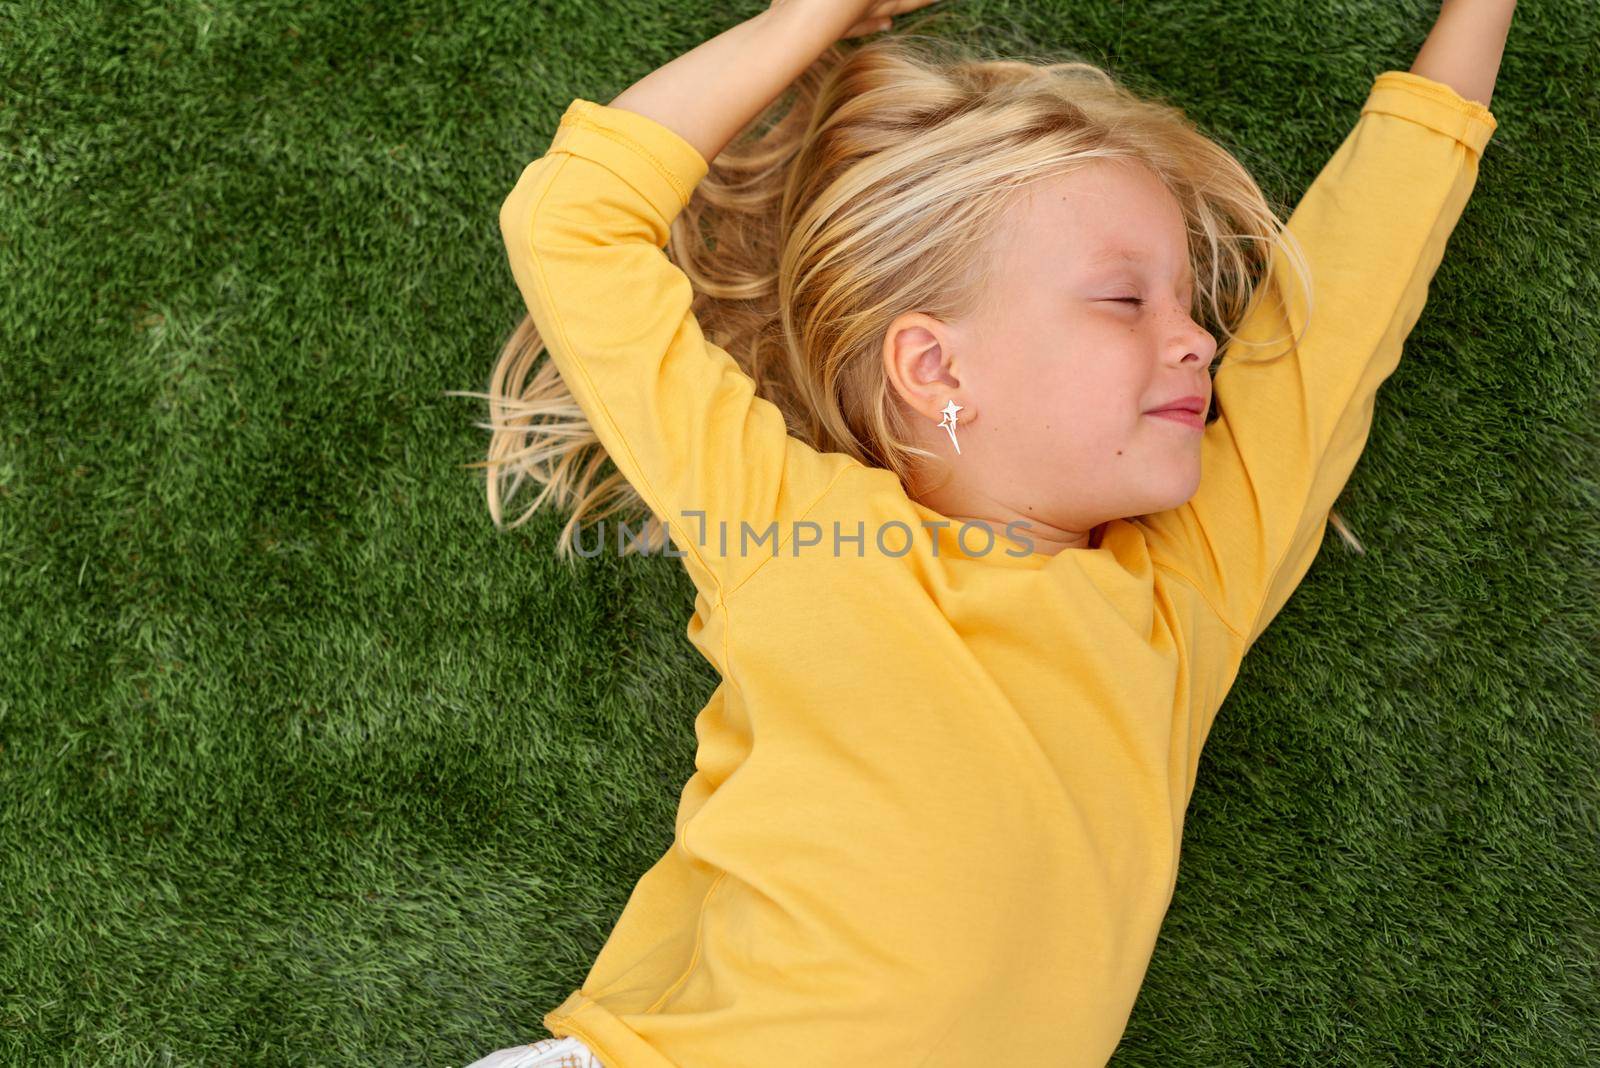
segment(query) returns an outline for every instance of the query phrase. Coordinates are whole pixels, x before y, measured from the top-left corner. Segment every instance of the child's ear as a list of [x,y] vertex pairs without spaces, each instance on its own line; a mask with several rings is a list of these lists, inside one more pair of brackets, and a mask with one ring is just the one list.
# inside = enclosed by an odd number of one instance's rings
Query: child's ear
[[949,324],[921,313],[907,313],[896,318],[886,332],[883,349],[884,369],[891,391],[918,415],[936,421],[943,420],[942,410],[953,398],[962,408],[958,418],[969,424],[974,413],[969,398],[963,395],[956,351],[959,347],[959,331]]

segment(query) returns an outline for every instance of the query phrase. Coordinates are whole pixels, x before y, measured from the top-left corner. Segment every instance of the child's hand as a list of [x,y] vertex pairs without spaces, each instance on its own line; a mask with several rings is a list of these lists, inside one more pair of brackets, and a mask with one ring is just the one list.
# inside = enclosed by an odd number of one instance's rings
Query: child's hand
[[835,32],[836,37],[845,38],[863,35],[891,28],[892,16],[922,8],[939,0],[771,0],[769,10],[775,12],[784,11],[788,16],[805,18],[824,25],[833,24],[845,27]]
[[676,132],[708,162],[716,159],[726,145],[843,36],[861,35],[888,28],[890,16],[924,7],[939,0],[770,0],[770,7],[647,74],[611,101],[610,106],[631,110]]

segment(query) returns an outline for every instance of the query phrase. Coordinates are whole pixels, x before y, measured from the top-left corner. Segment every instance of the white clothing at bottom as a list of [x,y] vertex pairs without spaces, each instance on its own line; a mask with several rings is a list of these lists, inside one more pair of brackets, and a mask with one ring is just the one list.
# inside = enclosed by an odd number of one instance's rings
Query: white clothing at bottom
[[570,1037],[554,1038],[494,1051],[464,1067],[466,1068],[606,1068],[582,1040]]

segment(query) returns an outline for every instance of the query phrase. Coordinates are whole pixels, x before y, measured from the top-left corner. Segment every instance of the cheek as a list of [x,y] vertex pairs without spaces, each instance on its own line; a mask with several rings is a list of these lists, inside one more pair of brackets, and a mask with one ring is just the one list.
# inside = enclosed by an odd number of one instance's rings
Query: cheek
[[1026,402],[1040,413],[1041,425],[1048,424],[1049,432],[1077,439],[1099,440],[1126,436],[1130,429],[1128,412],[1137,410],[1127,376],[1118,372],[1113,359],[1076,360],[1064,365],[1060,372],[1040,379],[1031,387]]
[[1116,460],[1119,449],[1131,454],[1132,436],[1128,423],[1102,393],[1103,382],[1053,377],[1038,382],[1012,399],[1017,421],[1001,432],[1000,445],[1018,457],[1025,457],[1032,477],[1080,479]]
[[991,411],[1004,414],[991,425],[990,432],[1011,444],[1042,446],[1053,451],[1068,449],[1075,454],[1100,446],[1110,446],[1106,454],[1113,457],[1138,427],[1140,388],[1132,371],[1126,331],[1081,324],[1070,324],[1048,334],[1019,335],[1015,330],[995,338],[999,351],[1009,353],[1002,373],[984,384]]

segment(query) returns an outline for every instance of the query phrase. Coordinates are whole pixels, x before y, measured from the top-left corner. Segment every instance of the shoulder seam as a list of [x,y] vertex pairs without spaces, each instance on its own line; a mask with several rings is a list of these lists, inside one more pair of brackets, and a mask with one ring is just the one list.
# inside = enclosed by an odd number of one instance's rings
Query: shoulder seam
[[[794,515],[790,521],[791,525],[803,520],[826,498],[840,479],[857,464],[844,464],[813,501],[802,510]],[[787,543],[787,538],[780,537],[772,556],[764,558],[735,584],[723,592],[724,600],[732,596],[746,585],[751,578],[773,561],[781,558],[782,547]]]
[[1171,565],[1153,560],[1153,565],[1181,579],[1199,595],[1218,622],[1242,643],[1246,641],[1245,635],[1220,611],[1201,585],[1186,573]]

